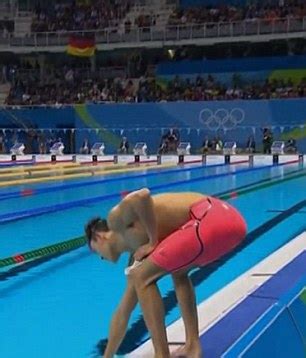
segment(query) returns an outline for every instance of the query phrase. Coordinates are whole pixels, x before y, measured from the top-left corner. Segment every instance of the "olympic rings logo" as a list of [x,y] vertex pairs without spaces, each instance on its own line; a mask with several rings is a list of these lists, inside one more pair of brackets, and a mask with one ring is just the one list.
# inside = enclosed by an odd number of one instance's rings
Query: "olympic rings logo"
[[245,118],[245,111],[240,108],[235,108],[230,111],[226,109],[222,108],[217,109],[214,113],[211,109],[206,108],[201,111],[199,115],[199,121],[203,124],[210,130],[216,131],[220,129],[225,130],[230,130],[235,128],[239,124],[243,122]]

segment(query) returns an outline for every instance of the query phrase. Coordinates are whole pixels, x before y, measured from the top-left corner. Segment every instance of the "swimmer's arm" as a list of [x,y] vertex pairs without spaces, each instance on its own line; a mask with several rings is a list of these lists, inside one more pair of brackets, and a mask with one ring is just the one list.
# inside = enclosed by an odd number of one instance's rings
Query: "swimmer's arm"
[[109,337],[106,349],[104,353],[104,358],[109,358],[113,357],[116,353],[125,335],[128,323],[130,316],[136,305],[138,301],[135,288],[128,278],[128,285],[121,301],[116,311],[113,316],[111,323]]

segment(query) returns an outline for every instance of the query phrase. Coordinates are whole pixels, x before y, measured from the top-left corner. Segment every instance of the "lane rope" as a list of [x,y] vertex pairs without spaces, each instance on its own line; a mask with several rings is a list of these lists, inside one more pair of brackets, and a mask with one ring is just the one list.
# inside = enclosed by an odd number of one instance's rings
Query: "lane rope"
[[[0,260],[0,268],[2,268],[35,260],[44,257],[51,256],[58,253],[65,254],[65,252],[77,249],[85,245],[86,241],[84,235],[79,237],[62,242],[38,249],[33,250],[23,253],[8,257]],[[247,194],[251,192],[263,189],[279,184],[305,176],[306,176],[305,170],[301,170],[302,174],[292,175],[288,174],[283,178],[276,180],[272,178],[271,182],[266,182],[259,184],[257,182],[248,184],[247,188],[245,184],[241,189],[238,188],[234,189],[235,193],[237,197],[243,195]],[[227,200],[232,198],[231,196],[234,190],[230,190],[230,191],[223,193],[215,195],[217,197],[224,200]]]
[[[150,170],[150,172],[146,173],[131,175],[127,177],[118,176],[110,178],[93,180],[89,181],[83,181],[78,183],[74,183],[55,185],[51,187],[44,187],[35,189],[33,195],[37,193],[37,194],[50,192],[60,190],[65,190],[84,186],[97,185],[111,182],[115,182],[125,180],[131,180],[146,177],[166,175],[174,173],[189,171],[194,171],[201,170],[206,168],[225,167],[228,165],[226,164],[216,164],[211,166],[203,167],[202,165],[185,168],[179,168],[175,165],[174,169],[161,170],[157,170],[158,169],[163,169],[159,167],[149,168],[139,168],[142,170]],[[0,200],[3,200],[7,198],[11,198],[23,196],[22,195],[21,191],[13,191],[15,192],[0,193]],[[234,165],[239,164],[248,163],[248,161],[238,161],[240,162],[230,163],[230,165]],[[116,174],[108,172],[107,174]],[[126,171],[121,172],[124,174]],[[152,171],[156,169],[157,171]],[[118,171],[115,172],[118,173]]]

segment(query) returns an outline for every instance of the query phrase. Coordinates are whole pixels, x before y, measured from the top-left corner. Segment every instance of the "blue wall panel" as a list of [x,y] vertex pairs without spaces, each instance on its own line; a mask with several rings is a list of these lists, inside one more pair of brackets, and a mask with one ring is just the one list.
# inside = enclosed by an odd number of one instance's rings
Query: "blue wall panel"
[[267,71],[287,69],[302,69],[306,67],[306,58],[305,54],[300,56],[286,56],[264,57],[260,57],[236,59],[230,59],[195,61],[185,60],[187,61],[169,62],[161,63],[157,68],[157,75],[159,76],[181,74],[196,74],[223,73],[232,72],[234,73],[260,71]]
[[[209,102],[185,102],[103,105],[86,105],[87,120],[82,119],[72,107],[57,109],[48,108],[9,110],[0,110],[0,124],[2,128],[18,127],[20,121],[30,122],[40,128],[76,128],[76,149],[80,147],[82,139],[89,136],[91,142],[101,140],[101,136],[97,136],[97,130],[107,142],[107,135],[103,135],[107,130],[118,137],[127,136],[130,142],[146,141],[151,151],[155,151],[159,144],[161,137],[169,127],[176,127],[180,129],[182,141],[191,141],[193,148],[197,148],[201,145],[205,135],[213,136],[220,135],[223,140],[236,140],[240,145],[244,145],[249,135],[254,134],[258,145],[262,144],[262,127],[270,127],[274,133],[275,139],[279,139],[287,132],[294,134],[298,141],[299,149],[306,152],[306,99],[290,99],[286,100],[221,101]],[[109,151],[116,150],[109,143]],[[15,120],[9,118],[14,115]]]

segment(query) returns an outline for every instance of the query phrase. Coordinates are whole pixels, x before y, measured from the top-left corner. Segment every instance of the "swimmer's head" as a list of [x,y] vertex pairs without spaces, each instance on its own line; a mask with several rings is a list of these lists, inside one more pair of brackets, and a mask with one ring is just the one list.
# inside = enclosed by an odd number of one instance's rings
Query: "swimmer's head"
[[96,217],[89,221],[85,227],[85,232],[87,240],[88,246],[99,255],[103,258],[113,262],[117,261],[120,255],[120,252],[118,252],[114,233],[108,229],[108,225],[106,220],[98,217]]

